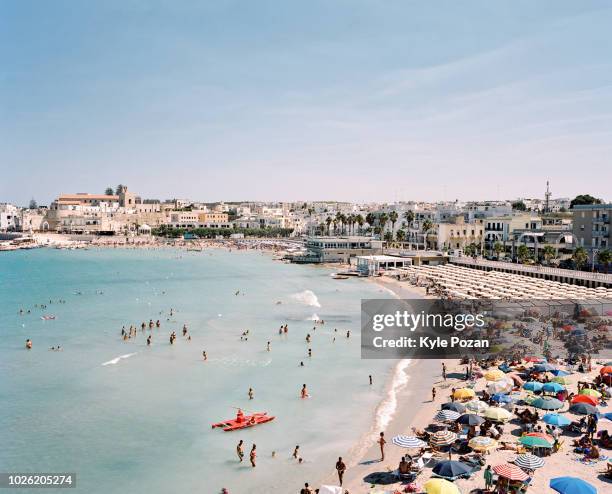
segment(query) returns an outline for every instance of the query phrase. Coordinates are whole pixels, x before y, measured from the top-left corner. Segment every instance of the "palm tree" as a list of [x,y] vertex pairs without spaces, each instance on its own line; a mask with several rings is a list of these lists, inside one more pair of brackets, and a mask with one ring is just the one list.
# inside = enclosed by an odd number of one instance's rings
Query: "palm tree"
[[384,239],[387,243],[388,244],[393,241],[393,233],[389,231],[387,231],[384,235]]
[[520,262],[523,263],[528,259],[532,256],[530,256],[529,248],[525,245],[520,245],[517,250],[517,256]]
[[394,231],[394,227],[396,222],[398,218],[398,213],[395,211],[391,211],[389,214],[389,220],[391,221],[392,229],[391,228],[392,234]]
[[357,214],[359,215],[356,215],[355,220],[358,226],[358,230],[359,234],[361,234],[361,230],[364,223],[364,219],[362,215],[361,214]]
[[107,187],[105,190],[105,195],[114,195],[114,192],[112,187]]
[[404,230],[403,229],[399,229],[396,234],[396,237],[399,242],[403,242],[405,240],[406,236],[406,234]]
[[337,227],[338,221],[337,219],[333,219],[332,224],[333,222],[333,228],[334,234],[337,234]]
[[598,263],[604,266],[606,274],[608,272],[608,268],[610,264],[612,261],[612,251],[608,249],[604,249],[604,250],[599,251],[597,255],[597,259]]
[[493,247],[493,250],[495,251],[498,261],[500,256],[500,255],[504,250],[504,245],[500,242],[496,242]]
[[344,228],[346,221],[346,217],[343,213],[339,212],[337,212],[336,217],[337,222],[340,224],[340,229],[342,235],[344,232]]
[[548,244],[544,246],[543,250],[543,254],[544,260],[548,262],[556,257],[557,254],[555,248],[551,245]]
[[370,227],[373,227],[376,218],[374,214],[372,213],[368,213],[366,216],[365,220]]
[[433,228],[433,224],[431,220],[427,219],[425,220],[424,220],[421,226],[422,228],[422,232],[424,235],[425,250],[426,248],[427,250],[427,239],[429,231]]
[[332,222],[332,218],[329,216],[328,216],[325,221],[327,226],[327,231],[329,237],[330,235],[330,227]]
[[403,216],[408,224],[409,226],[414,220],[414,212],[410,210],[409,210],[405,212]]
[[351,213],[351,214],[348,215],[347,220],[349,228],[349,234],[352,234],[353,227],[355,223],[355,215]]
[[378,217],[378,221],[381,228],[384,233],[385,227],[385,226],[389,218],[387,214],[388,213],[382,212]]
[[579,269],[586,264],[586,263],[588,259],[588,255],[586,249],[583,247],[577,247],[574,251],[572,256],[572,260],[573,260],[577,269]]

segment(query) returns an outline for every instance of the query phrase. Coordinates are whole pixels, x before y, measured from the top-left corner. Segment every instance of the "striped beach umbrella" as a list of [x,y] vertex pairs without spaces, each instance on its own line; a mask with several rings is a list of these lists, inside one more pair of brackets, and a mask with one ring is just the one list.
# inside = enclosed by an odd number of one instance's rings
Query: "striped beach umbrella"
[[523,389],[534,392],[542,390],[543,384],[537,381],[529,381],[523,385]]
[[549,486],[554,490],[562,494],[597,494],[597,489],[593,486],[580,478],[567,476],[565,477],[559,477],[550,480]]
[[534,470],[543,467],[545,463],[543,459],[530,453],[525,453],[527,454],[522,454],[517,456],[514,462],[516,465],[524,469],[530,470]]
[[508,479],[514,481],[522,481],[527,480],[528,476],[525,471],[517,466],[506,463],[505,464],[497,465],[493,467],[493,471],[500,476]]
[[494,421],[498,421],[502,422],[512,419],[512,414],[504,408],[492,407],[487,409],[484,413],[484,417]]
[[543,416],[543,420],[546,424],[563,427],[571,424],[571,421],[567,418],[563,416],[556,413],[550,413]]
[[457,439],[457,435],[450,431],[446,430],[442,430],[435,433],[430,437],[430,445],[433,447],[447,446],[453,444]]
[[475,393],[472,389],[468,388],[460,388],[455,391],[453,395],[455,399],[464,400],[470,399],[475,397]]
[[457,402],[449,402],[441,405],[441,409],[444,410],[451,410],[459,413],[463,413],[466,411],[466,407],[462,404]]
[[485,451],[493,448],[497,446],[497,441],[487,436],[478,436],[473,438],[469,441],[468,446],[474,450],[479,451]]
[[499,381],[505,379],[506,375],[504,372],[498,369],[492,369],[494,370],[487,371],[484,375],[485,379],[488,381]]
[[460,416],[461,414],[457,412],[450,410],[441,410],[434,416],[434,420],[440,422],[451,422],[457,420]]
[[392,443],[400,447],[410,449],[414,449],[426,447],[427,443],[415,436],[399,435],[392,438]]
[[488,409],[489,405],[485,402],[478,400],[474,400],[466,403],[465,406],[466,410],[468,410],[475,413],[482,413]]

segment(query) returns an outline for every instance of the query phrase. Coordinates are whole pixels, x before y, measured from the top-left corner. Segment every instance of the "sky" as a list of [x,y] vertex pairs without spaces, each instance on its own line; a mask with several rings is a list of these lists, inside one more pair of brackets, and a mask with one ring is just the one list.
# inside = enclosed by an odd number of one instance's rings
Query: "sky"
[[612,201],[612,2],[592,0],[431,1],[385,0],[234,1],[174,0],[144,1],[136,0],[62,1],[0,0],[0,201],[24,205],[32,198],[45,205],[61,193],[100,192],[123,182],[144,198],[188,198],[201,201],[236,200],[345,200],[358,202],[408,200],[492,200],[543,196],[547,179],[554,197],[572,197],[583,192]]

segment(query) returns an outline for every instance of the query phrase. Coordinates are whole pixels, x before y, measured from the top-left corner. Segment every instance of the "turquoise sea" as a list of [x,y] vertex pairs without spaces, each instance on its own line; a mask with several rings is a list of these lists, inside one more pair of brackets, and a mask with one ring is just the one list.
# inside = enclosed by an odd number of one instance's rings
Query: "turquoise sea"
[[[101,250],[37,250],[0,253],[0,472],[76,472],[78,487],[68,492],[96,493],[217,493],[225,486],[231,494],[296,493],[306,480],[314,484],[331,474],[338,455],[347,455],[370,426],[394,366],[394,361],[360,360],[359,321],[361,298],[390,297],[376,285],[359,280],[332,280],[329,269],[280,263],[257,251]],[[235,407],[275,414],[275,421],[242,431],[228,432],[210,428],[211,423],[235,416]],[[121,328],[151,320],[161,320],[161,328],[143,332],[126,343],[120,336]],[[259,460],[256,469],[237,461],[234,447],[241,438],[247,452],[256,442]],[[304,462],[299,465],[290,455],[298,443]],[[298,398],[304,382],[313,396],[309,399]],[[182,324],[187,324],[192,340],[181,337]],[[288,335],[278,335],[279,325],[288,323]],[[170,346],[169,333],[174,330],[179,338]],[[313,331],[313,318],[326,320]],[[153,345],[146,347],[146,335],[153,334]],[[27,338],[33,341],[32,351],[24,349]],[[248,342],[239,339],[244,330],[249,330]],[[254,388],[254,400],[248,400],[248,387]],[[374,386],[368,385],[368,374],[374,375]],[[310,345],[305,340],[307,332],[313,336]],[[43,315],[54,315],[54,320],[42,320]],[[203,349],[209,354],[206,363],[202,358]],[[60,344],[63,351],[48,350]]]

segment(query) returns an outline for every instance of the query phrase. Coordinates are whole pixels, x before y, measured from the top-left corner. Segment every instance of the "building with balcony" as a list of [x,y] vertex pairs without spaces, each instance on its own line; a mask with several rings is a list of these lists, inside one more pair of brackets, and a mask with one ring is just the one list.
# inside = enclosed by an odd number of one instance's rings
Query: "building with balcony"
[[588,251],[590,260],[593,261],[593,255],[601,250],[610,249],[612,245],[612,231],[611,227],[612,209],[612,203],[607,204],[577,205],[572,208],[573,222],[573,233],[577,239],[579,246],[583,247]]

